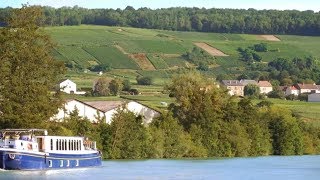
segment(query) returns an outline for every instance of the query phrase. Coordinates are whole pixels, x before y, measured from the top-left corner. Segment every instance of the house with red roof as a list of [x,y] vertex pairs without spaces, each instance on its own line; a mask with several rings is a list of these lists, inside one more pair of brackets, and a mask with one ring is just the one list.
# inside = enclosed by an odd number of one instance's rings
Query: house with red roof
[[307,84],[301,83],[303,84],[296,84],[295,88],[296,87],[299,91],[299,94],[306,93],[320,93],[320,91],[317,85],[315,84]]
[[273,91],[273,88],[270,82],[268,81],[259,81],[257,85],[260,87],[260,93],[263,94],[267,94],[272,91]]
[[300,90],[298,89],[294,86],[288,86],[285,91],[285,95],[291,95],[292,94],[298,96],[300,94]]

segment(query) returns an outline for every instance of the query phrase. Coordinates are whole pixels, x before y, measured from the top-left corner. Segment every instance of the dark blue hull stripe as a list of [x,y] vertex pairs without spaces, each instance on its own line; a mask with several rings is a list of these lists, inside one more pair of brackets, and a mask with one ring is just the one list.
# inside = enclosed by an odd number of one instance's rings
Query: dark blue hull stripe
[[17,152],[9,151],[0,151],[0,169],[10,169],[33,170],[54,169],[77,168],[86,167],[101,166],[101,156],[99,153],[85,154],[51,154],[53,153],[47,155],[43,154],[44,155],[37,154]]

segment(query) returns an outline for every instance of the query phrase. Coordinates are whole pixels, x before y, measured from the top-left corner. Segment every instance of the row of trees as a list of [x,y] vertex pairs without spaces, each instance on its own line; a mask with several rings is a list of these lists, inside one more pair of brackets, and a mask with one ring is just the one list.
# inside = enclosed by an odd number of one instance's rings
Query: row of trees
[[[168,30],[189,31],[217,32],[230,33],[236,33],[289,34],[320,35],[320,14],[312,11],[304,11],[290,10],[280,11],[276,10],[234,9],[225,9],[185,8],[179,7],[153,10],[148,8],[140,8],[136,10],[133,7],[129,6],[124,9],[88,9],[75,6],[73,7],[64,7],[56,9],[51,7],[43,7],[46,18],[44,23],[49,26],[55,26],[89,24],[115,26],[128,26],[141,28],[164,29]],[[0,9],[0,20],[10,16],[10,12],[11,8]]]
[[[287,59],[289,58],[277,58],[273,60],[268,63],[254,63],[248,64],[246,68],[246,72],[238,76],[238,79],[248,79],[263,80],[267,80],[271,81],[274,86],[283,85],[292,85],[298,83],[313,83],[320,84],[320,65],[317,59],[314,57],[308,56],[310,57]],[[218,76],[219,80],[224,78],[224,79],[228,78],[227,75],[222,75],[222,74]]]
[[[96,96],[107,96],[111,95],[115,96],[120,94],[123,91],[133,95],[137,95],[139,93],[137,89],[135,89],[131,88],[131,82],[128,80],[122,80],[118,78],[112,79],[111,81],[107,78],[105,77],[101,77],[103,78],[100,78],[95,82],[93,90],[91,93],[91,95]],[[153,83],[153,79],[151,77],[147,76],[140,76],[140,75],[136,77],[137,84],[142,85],[150,85]]]

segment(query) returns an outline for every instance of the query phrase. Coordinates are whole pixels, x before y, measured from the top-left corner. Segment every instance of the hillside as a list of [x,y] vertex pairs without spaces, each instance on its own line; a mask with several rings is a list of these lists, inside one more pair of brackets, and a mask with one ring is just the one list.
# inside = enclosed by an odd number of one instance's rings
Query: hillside
[[81,25],[83,26],[73,26],[51,27],[46,28],[47,31],[58,45],[53,54],[56,58],[70,63],[79,69],[85,69],[95,65],[102,64],[110,65],[114,69],[121,69],[138,70],[137,72],[142,75],[148,74],[158,78],[163,78],[180,68],[193,67],[182,55],[189,51],[198,44],[204,44],[216,51],[219,51],[226,56],[215,56],[215,63],[211,64],[207,74],[215,75],[224,74],[229,74],[234,78],[248,71],[246,63],[240,60],[238,48],[245,48],[260,43],[264,43],[268,46],[269,52],[256,52],[263,59],[258,64],[265,64],[279,57],[291,59],[295,57],[299,57],[314,56],[317,60],[320,56],[320,51],[316,50],[320,43],[320,37],[283,35],[271,36],[280,40],[275,42],[269,35],[269,39],[264,36],[241,34],[206,33],[194,32],[184,32],[144,29],[121,27],[95,26]]

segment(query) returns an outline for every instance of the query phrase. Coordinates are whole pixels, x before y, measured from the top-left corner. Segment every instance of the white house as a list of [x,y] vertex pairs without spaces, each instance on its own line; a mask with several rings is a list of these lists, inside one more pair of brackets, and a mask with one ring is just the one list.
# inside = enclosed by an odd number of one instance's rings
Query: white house
[[312,93],[314,94],[309,94],[308,97],[308,102],[320,102],[320,93]]
[[59,85],[60,91],[64,92],[68,94],[74,94],[76,91],[76,84],[70,80],[69,79],[65,79],[63,80],[59,83]]
[[131,101],[127,103],[126,107],[129,111],[134,112],[134,113],[143,117],[143,122],[147,124],[152,122],[153,118],[156,117],[160,116],[160,114],[159,112],[152,109],[139,103],[135,101]]
[[296,86],[298,90],[299,88],[300,93],[299,91],[300,94],[305,93],[320,93],[320,90],[319,90],[317,85],[315,84],[306,84],[302,83],[304,84],[297,84]]
[[77,88],[76,83],[75,83],[72,81],[68,79],[63,79],[65,80],[60,81],[59,86],[60,91],[64,92],[68,94],[85,94],[85,92],[81,91],[77,91]]
[[288,86],[285,91],[285,95],[289,95],[294,94],[292,95],[298,96],[300,91],[299,92],[299,88],[298,90],[295,86]]
[[113,116],[117,111],[117,110],[123,106],[125,106],[129,111],[133,112],[137,115],[141,115],[144,123],[150,123],[154,118],[159,116],[160,114],[159,112],[154,110],[139,103],[134,101],[127,102],[123,101],[87,101],[85,102],[77,100],[71,100],[66,102],[63,109],[59,109],[59,113],[52,118],[54,120],[61,120],[64,118],[69,117],[69,114],[76,109],[78,110],[79,116],[88,118],[91,122],[95,123],[98,121],[96,117],[105,117],[106,123],[110,124],[112,120]]
[[259,80],[258,85],[260,89],[260,93],[263,94],[267,94],[273,90],[273,88],[270,82],[268,81],[260,81]]

